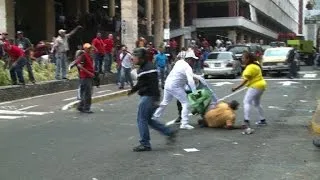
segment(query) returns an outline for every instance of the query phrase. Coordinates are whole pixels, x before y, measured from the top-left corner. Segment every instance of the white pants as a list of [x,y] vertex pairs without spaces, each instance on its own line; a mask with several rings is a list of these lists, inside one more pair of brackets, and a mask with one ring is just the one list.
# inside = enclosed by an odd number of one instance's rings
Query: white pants
[[182,106],[181,119],[181,124],[184,125],[188,124],[188,122],[189,106],[186,92],[185,92],[184,88],[175,88],[171,90],[165,89],[164,90],[164,96],[159,108],[156,111],[153,116],[153,118],[158,119],[162,116],[165,109],[168,104],[175,98],[180,102]]
[[250,118],[249,116],[252,105],[258,110],[259,120],[265,120],[264,113],[263,109],[260,103],[261,98],[264,91],[265,90],[261,90],[252,88],[248,88],[247,92],[246,93],[243,101],[244,105],[244,119],[246,120],[250,120]]

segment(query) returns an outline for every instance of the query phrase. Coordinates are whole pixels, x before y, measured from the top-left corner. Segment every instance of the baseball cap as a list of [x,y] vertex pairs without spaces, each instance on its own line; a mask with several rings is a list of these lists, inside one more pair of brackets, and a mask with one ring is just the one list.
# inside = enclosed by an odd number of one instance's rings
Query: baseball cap
[[87,43],[86,42],[83,46],[83,49],[90,49],[92,47],[91,44]]
[[60,34],[65,33],[67,31],[63,29],[61,29],[57,32]]

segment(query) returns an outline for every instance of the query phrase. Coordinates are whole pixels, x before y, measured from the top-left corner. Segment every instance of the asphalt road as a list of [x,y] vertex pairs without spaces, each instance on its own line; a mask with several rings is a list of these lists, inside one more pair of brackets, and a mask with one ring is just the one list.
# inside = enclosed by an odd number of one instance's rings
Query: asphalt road
[[[173,146],[167,146],[163,137],[153,130],[151,133],[153,152],[134,153],[130,150],[138,143],[138,132],[136,126],[136,112],[138,101],[138,96],[126,97],[93,105],[94,114],[88,115],[79,113],[74,110],[62,111],[60,106],[69,102],[62,100],[73,97],[74,92],[65,93],[8,103],[2,105],[16,107],[20,104],[26,107],[38,104],[38,106],[23,110],[27,112],[50,112],[40,115],[28,114],[24,117],[7,119],[0,118],[0,179],[11,180],[71,180],[148,179],[152,180],[163,179],[179,179],[256,180],[307,179],[316,180],[320,179],[320,150],[315,148],[311,143],[312,135],[307,127],[317,104],[316,100],[320,97],[320,73],[306,68],[299,79],[289,80],[282,77],[268,78],[268,88],[262,100],[269,126],[261,128],[254,127],[256,131],[253,135],[242,135],[240,130],[231,130],[199,128],[190,131],[184,130],[179,131],[177,143]],[[219,97],[242,102],[245,90],[231,94],[231,87],[240,82],[239,79],[231,80],[208,79]],[[174,101],[167,109],[162,122],[170,121],[178,116]],[[21,116],[13,113],[14,109],[2,111],[0,106],[0,114],[4,116]],[[237,113],[237,124],[243,120],[243,111],[241,107]],[[185,152],[185,148],[197,148],[198,152]],[[191,117],[191,124],[196,125],[197,117]],[[54,98],[58,103],[53,103]],[[252,121],[257,116],[254,114]]]

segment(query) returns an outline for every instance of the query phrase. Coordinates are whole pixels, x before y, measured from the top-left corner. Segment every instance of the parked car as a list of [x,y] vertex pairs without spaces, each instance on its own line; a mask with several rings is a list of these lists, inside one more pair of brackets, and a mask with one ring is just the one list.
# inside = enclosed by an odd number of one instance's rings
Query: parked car
[[272,46],[268,45],[261,45],[261,47],[263,51],[262,51],[264,54],[265,50],[266,50],[270,48],[272,48]]
[[[270,48],[266,50],[262,58],[262,68],[264,72],[264,73],[269,72],[277,72],[279,73],[284,72],[288,72],[289,70],[288,60],[288,56],[291,50],[293,50],[293,48],[289,47],[279,47],[277,48]],[[298,69],[300,69],[300,61],[299,59],[295,59],[295,60],[297,63]]]
[[234,53],[230,52],[224,51],[226,52],[214,52],[210,53],[204,63],[204,77],[207,78],[211,75],[213,76],[218,75],[222,75],[227,77],[236,78],[236,76],[241,74],[242,70],[240,61],[236,60],[236,57],[232,54]]
[[[233,45],[228,47],[227,50],[228,51],[233,53],[238,60],[241,60],[244,51],[248,51],[248,52],[256,54],[259,57],[257,58],[261,58],[263,50],[259,44],[236,44],[238,45]],[[258,52],[260,53],[257,53]]]

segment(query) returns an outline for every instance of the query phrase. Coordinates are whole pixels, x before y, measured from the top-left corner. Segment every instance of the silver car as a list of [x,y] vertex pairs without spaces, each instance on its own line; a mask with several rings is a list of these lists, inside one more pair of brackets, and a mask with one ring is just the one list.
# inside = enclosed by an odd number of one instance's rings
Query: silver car
[[238,76],[236,75],[241,75],[242,70],[240,61],[236,59],[232,52],[213,52],[208,55],[208,57],[204,63],[204,77],[207,78],[211,75],[211,76],[215,76],[222,75],[228,77],[235,78]]

